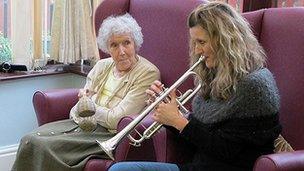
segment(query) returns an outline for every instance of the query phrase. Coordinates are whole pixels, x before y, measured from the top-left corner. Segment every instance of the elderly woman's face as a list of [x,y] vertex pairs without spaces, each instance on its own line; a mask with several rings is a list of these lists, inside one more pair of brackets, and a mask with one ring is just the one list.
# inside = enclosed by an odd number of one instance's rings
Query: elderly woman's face
[[137,61],[136,53],[135,48],[135,44],[133,39],[130,34],[126,34],[113,35],[109,38],[108,42],[108,46],[109,52],[115,63],[116,68],[118,71],[122,71],[126,72],[130,70],[134,66]]
[[215,57],[214,52],[211,47],[211,44],[209,36],[206,30],[205,30],[200,26],[196,26],[191,28],[190,27],[189,33],[190,31],[190,37],[193,42],[194,40],[195,46],[195,54],[197,55],[201,55],[205,56],[205,63],[208,69],[215,67]]

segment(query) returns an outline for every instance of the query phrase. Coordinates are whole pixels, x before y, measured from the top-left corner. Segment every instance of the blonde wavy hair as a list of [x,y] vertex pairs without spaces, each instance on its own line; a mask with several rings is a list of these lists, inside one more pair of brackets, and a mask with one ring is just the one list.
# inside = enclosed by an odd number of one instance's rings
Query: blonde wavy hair
[[[200,5],[189,14],[188,23],[189,28],[199,25],[202,29],[206,30],[210,38],[210,44],[215,56],[215,68],[209,69],[203,64],[196,68],[196,72],[203,79],[202,92],[203,98],[229,99],[235,90],[239,80],[253,71],[263,68],[265,64],[266,58],[263,48],[259,44],[250,28],[250,26],[244,18],[231,7],[227,4],[219,2],[212,2]],[[197,61],[200,55],[195,54],[195,41],[191,39],[189,43],[190,47],[191,65]]]

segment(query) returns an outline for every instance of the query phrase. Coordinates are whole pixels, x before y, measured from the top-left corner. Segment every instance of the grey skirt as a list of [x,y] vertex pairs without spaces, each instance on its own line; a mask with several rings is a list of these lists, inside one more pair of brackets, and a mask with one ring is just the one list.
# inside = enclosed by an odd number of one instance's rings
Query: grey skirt
[[101,158],[108,159],[107,155],[102,150],[95,141],[97,139],[103,141],[112,137],[116,134],[111,133],[105,128],[99,125],[95,131],[91,132],[84,132],[79,129],[77,124],[76,124],[71,120],[63,120],[46,124],[38,128],[34,131],[22,138],[17,153],[15,162],[12,169],[14,171],[77,171],[83,170],[84,167],[89,158]]

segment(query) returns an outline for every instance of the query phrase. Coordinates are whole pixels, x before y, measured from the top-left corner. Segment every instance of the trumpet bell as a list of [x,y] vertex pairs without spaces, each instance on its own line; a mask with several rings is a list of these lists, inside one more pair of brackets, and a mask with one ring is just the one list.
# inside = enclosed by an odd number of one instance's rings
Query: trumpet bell
[[108,156],[113,160],[114,160],[113,152],[116,146],[117,145],[113,145],[108,141],[101,142],[97,140],[96,140],[97,143]]

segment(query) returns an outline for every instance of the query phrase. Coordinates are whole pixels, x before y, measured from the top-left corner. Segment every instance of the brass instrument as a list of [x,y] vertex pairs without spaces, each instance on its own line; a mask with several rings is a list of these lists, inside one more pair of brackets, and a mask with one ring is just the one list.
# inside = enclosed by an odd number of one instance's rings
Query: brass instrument
[[[155,101],[147,107],[131,122],[122,130],[109,140],[102,142],[95,140],[98,144],[111,159],[114,160],[113,151],[116,147],[119,142],[127,135],[133,146],[140,146],[141,142],[142,142],[146,139],[148,139],[153,135],[161,128],[162,124],[155,122],[144,131],[142,135],[139,134],[141,138],[137,140],[130,135],[130,132],[135,129],[135,127],[139,125],[142,120],[161,102],[167,102],[168,98],[170,92],[178,87],[191,75],[197,76],[199,83],[194,90],[190,89],[185,92],[182,96],[177,98],[177,102],[182,113],[188,112],[187,110],[183,105],[189,100],[200,90],[201,86],[201,80],[199,76],[192,70],[196,67],[203,61],[205,57],[201,56],[196,63],[193,64],[175,83],[169,88],[164,89],[155,100]],[[137,130],[134,131],[138,132]]]

